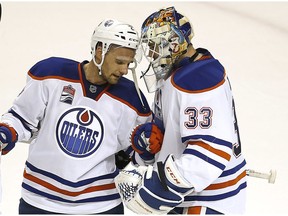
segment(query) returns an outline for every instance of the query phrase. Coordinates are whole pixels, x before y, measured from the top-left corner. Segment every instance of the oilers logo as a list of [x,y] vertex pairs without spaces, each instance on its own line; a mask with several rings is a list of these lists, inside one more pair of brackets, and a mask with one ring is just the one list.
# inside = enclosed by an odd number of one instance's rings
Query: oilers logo
[[73,108],[66,111],[62,114],[57,123],[56,130],[56,137],[58,144],[63,151],[67,154],[74,157],[86,157],[90,155],[96,151],[102,143],[103,137],[103,125],[100,118],[98,116],[94,111],[88,108],[79,107],[77,108]]

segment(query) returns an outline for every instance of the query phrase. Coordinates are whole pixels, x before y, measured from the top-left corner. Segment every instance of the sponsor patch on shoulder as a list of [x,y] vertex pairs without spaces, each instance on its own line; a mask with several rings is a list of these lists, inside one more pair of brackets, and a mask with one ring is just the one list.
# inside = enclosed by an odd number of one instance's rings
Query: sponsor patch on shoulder
[[64,86],[63,89],[62,94],[61,92],[60,102],[63,102],[68,104],[72,104],[74,97],[75,93],[75,89],[70,85],[66,86]]

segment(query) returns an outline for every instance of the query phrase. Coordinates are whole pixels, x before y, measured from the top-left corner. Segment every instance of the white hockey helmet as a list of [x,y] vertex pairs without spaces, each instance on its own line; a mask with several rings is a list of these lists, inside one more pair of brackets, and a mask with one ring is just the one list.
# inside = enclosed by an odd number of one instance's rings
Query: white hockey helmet
[[[141,47],[143,51],[145,56],[149,62],[149,67],[142,76],[146,77],[151,74],[147,73],[152,65],[154,75],[157,81],[161,79],[166,77],[170,72],[172,68],[173,63],[183,54],[187,52],[188,47],[194,34],[192,26],[187,17],[177,12],[173,6],[167,8],[161,9],[156,12],[152,13],[143,23],[141,29]],[[145,82],[149,92],[154,91],[148,88],[146,80]]]
[[[139,38],[138,33],[134,28],[134,27],[128,24],[119,21],[114,19],[105,19],[96,27],[92,35],[91,42],[91,52],[93,60],[95,64],[99,69],[99,71],[101,71],[101,67],[103,63],[105,54],[107,53],[111,44],[118,45],[120,46],[137,50],[139,46],[140,39]],[[102,60],[100,64],[96,63],[95,56],[96,46],[100,41],[102,44]]]

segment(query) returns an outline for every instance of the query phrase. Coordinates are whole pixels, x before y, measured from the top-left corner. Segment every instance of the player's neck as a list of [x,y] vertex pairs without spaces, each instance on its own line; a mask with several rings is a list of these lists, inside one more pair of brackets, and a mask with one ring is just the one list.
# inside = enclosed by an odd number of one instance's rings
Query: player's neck
[[193,59],[193,61],[197,61],[199,59],[204,55],[202,54],[197,52],[197,51],[191,44],[188,48],[186,53],[182,56],[181,55],[181,59],[185,58],[186,57],[191,57],[195,55],[196,55]]
[[94,61],[90,61],[90,62],[86,64],[83,66],[85,75],[87,80],[92,83],[97,85],[101,85],[106,83],[107,82],[100,74],[99,76],[99,71],[98,66],[97,68],[93,62]]

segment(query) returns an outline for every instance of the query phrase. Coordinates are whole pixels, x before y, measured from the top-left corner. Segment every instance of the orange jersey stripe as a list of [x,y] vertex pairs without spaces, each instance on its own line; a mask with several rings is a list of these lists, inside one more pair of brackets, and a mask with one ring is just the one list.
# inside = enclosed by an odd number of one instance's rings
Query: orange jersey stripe
[[224,75],[223,80],[216,85],[212,87],[200,90],[188,90],[180,87],[176,84],[174,82],[172,78],[171,81],[171,82],[174,87],[179,90],[183,92],[190,93],[201,93],[213,90],[214,89],[215,89],[224,84],[225,80],[224,77],[225,77],[225,73]]
[[195,206],[191,207],[188,207],[187,215],[188,214],[192,214],[199,215],[201,212],[202,206]]
[[78,71],[81,85],[83,93],[84,96],[88,95],[86,94],[86,90],[84,86],[84,84],[81,73],[82,73],[81,66],[81,64],[78,64]]
[[125,104],[135,111],[136,111],[136,113],[140,116],[148,116],[152,114],[152,111],[149,111],[151,112],[144,114],[146,113],[140,113],[136,108],[126,101],[108,92],[106,92],[106,94],[115,99],[122,102],[124,104]]
[[214,184],[212,184],[205,189],[206,190],[214,190],[219,189],[226,188],[230,186],[232,186],[236,184],[238,182],[243,178],[246,176],[246,171],[244,171],[234,179],[226,182]]
[[56,79],[70,82],[79,83],[79,80],[75,80],[66,78],[59,76],[52,76],[38,77],[34,76],[29,70],[28,75],[35,80],[39,80],[52,79]]
[[218,149],[213,148],[213,147],[208,144],[201,141],[189,141],[188,144],[193,145],[201,146],[203,148],[223,158],[227,160],[228,162],[230,159],[231,157],[232,156],[227,153]]
[[188,207],[187,215],[188,214],[195,214],[199,215],[201,212],[202,206],[195,206],[191,207]]
[[98,191],[105,190],[114,189],[115,187],[115,183],[106,184],[97,186],[90,187],[80,191],[74,192],[69,191],[62,189],[59,188],[49,183],[34,176],[30,174],[28,174],[25,170],[24,173],[24,178],[25,178],[42,186],[49,189],[50,190],[60,193],[65,195],[74,197],[78,196],[82,194]]

